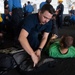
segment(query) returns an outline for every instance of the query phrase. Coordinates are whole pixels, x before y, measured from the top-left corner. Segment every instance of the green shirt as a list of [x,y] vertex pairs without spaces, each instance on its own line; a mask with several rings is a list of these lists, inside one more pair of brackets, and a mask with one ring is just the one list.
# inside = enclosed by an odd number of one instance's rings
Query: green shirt
[[49,46],[50,47],[45,49],[48,50],[49,50],[48,53],[50,57],[59,58],[71,58],[75,57],[75,47],[72,46],[68,48],[68,52],[66,54],[62,54],[60,51],[60,46],[59,42],[57,42],[53,43],[53,44]]

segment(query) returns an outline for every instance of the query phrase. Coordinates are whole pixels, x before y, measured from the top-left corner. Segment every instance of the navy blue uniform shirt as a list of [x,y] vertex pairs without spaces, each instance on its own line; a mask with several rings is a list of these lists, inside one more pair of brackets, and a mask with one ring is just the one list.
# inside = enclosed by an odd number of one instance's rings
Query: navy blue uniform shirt
[[21,4],[21,0],[8,0],[9,10],[11,12],[13,8],[22,8]]
[[50,21],[44,25],[40,25],[39,18],[38,19],[38,14],[32,14],[28,16],[27,16],[24,21],[24,23],[22,27],[24,29],[29,33],[28,38],[28,40],[30,44],[33,49],[37,49],[40,43],[39,38],[40,37],[38,37],[41,32],[43,31],[44,32],[49,32],[47,33],[51,32],[52,25],[52,21]]
[[57,10],[60,9],[58,15],[62,15],[64,10],[64,5],[63,4],[59,4],[57,7]]
[[34,10],[33,6],[30,4],[29,3],[26,7],[27,14],[28,13],[32,13]]

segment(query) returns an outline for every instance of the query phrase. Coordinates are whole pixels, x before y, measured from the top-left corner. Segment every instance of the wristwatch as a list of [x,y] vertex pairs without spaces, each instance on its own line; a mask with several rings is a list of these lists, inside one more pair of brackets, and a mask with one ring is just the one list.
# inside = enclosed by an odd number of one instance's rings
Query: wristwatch
[[37,48],[41,51],[42,51],[42,48]]

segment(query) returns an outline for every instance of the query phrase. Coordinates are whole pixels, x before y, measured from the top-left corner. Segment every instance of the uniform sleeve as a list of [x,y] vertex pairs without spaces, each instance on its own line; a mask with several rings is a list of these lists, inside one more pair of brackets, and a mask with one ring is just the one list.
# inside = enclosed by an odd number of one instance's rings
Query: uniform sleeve
[[13,7],[13,0],[8,0],[9,10],[9,12],[11,12]]
[[33,19],[30,17],[26,17],[24,20],[24,24],[22,25],[22,29],[25,29],[29,34],[31,30],[34,26]]
[[52,26],[52,20],[50,21],[46,24],[46,27],[45,32],[49,32],[47,33],[51,32]]

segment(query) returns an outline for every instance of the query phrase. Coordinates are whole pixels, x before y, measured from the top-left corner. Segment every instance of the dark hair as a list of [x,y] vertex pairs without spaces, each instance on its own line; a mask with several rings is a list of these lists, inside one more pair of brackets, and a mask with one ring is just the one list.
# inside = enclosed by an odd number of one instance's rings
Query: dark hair
[[51,3],[52,0],[46,0],[47,3]]
[[46,5],[42,5],[44,6],[40,9],[42,13],[46,11],[47,11],[52,14],[54,14],[54,7],[53,9],[52,5],[48,4],[44,4]]
[[30,4],[30,1],[28,1],[28,4]]
[[66,35],[64,36],[63,36],[60,42],[61,45],[62,43],[64,48],[70,48],[68,47],[72,46],[73,42],[73,37],[71,36]]
[[71,9],[69,12],[70,13],[72,13]]

